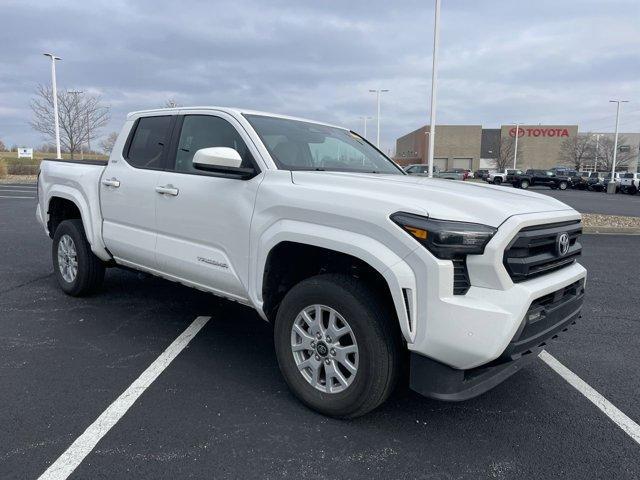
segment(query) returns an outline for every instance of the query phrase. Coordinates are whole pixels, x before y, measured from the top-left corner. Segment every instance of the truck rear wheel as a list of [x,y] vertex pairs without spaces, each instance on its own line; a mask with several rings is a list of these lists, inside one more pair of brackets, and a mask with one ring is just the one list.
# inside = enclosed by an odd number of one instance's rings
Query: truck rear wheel
[[102,284],[105,272],[105,267],[101,260],[94,255],[86,238],[81,219],[76,219],[62,221],[58,226],[53,237],[52,256],[55,275],[60,286],[65,293],[72,296],[83,296],[95,292]]
[[558,188],[563,191],[567,189],[568,185],[568,183],[564,181],[562,181],[558,184]]
[[398,378],[402,361],[400,335],[386,307],[375,292],[360,280],[341,274],[323,274],[304,280],[292,288],[285,296],[278,310],[274,332],[275,349],[281,371],[290,389],[304,404],[326,415],[342,418],[353,418],[369,412],[384,402],[392,391]]
[[530,185],[528,180],[521,180],[519,183],[520,188],[525,189],[527,189],[529,186]]
[[502,179],[498,177],[496,178],[494,178],[493,183],[496,185],[501,185],[502,181]]

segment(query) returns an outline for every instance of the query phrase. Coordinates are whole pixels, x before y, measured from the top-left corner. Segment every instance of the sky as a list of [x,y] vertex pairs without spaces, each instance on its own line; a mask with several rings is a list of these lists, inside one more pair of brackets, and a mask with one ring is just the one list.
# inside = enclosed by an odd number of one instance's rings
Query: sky
[[[376,117],[376,102],[370,89],[388,89],[381,101],[381,148],[393,150],[396,138],[429,122],[435,0],[266,1],[250,0],[215,1],[83,0],[0,0],[3,27],[0,32],[0,138],[6,145],[38,146],[47,140],[31,129],[29,104],[38,83],[50,85],[50,63],[41,53],[51,51],[64,59],[57,65],[58,88],[95,93],[111,108],[112,118],[102,134],[118,131],[128,111],[162,107],[170,97],[183,106],[207,105],[231,106],[305,117],[348,127],[362,133],[364,116]],[[615,97],[631,101],[623,107],[620,131],[640,132],[640,0],[558,0],[552,1],[442,0],[436,124],[480,124],[489,129],[515,122],[530,124],[578,124],[581,131],[614,131],[616,106],[607,102]],[[367,136],[375,140],[375,118],[368,123]]]

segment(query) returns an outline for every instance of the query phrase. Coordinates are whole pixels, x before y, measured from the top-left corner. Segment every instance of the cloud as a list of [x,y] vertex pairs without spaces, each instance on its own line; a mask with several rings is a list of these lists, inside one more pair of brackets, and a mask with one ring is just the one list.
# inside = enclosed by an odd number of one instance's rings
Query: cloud
[[[112,121],[104,133],[118,129],[128,111],[162,106],[168,97],[183,105],[215,105],[238,106],[314,118],[362,130],[362,115],[375,115],[375,98],[369,88],[389,88],[383,98],[381,119],[383,148],[392,148],[395,138],[428,122],[434,7],[425,1],[261,2],[256,0],[159,2],[155,1],[22,1],[3,2],[2,61],[0,68],[0,137],[8,144],[38,145],[43,139],[29,128],[29,101],[36,83],[49,83],[49,66],[41,52],[52,51],[64,58],[58,68],[58,86],[99,92],[112,109]],[[640,103],[640,27],[638,23],[640,8],[635,0],[603,2],[577,0],[517,2],[463,0],[443,3],[437,117],[439,123],[481,124],[490,127],[510,122],[579,124],[582,130],[612,128],[614,111],[608,103],[609,97],[623,96]],[[640,130],[640,106],[630,103],[622,125],[628,130]],[[375,137],[375,121],[370,123],[369,136]]]

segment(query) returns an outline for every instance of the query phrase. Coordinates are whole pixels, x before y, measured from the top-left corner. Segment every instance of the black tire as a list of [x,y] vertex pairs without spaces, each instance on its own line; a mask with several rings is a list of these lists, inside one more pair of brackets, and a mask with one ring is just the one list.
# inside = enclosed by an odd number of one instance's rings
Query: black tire
[[567,189],[568,185],[568,183],[564,181],[562,181],[558,184],[558,188],[563,191]]
[[[275,349],[280,369],[291,391],[307,406],[325,415],[340,418],[353,418],[363,415],[377,407],[385,401],[393,390],[401,373],[403,360],[401,339],[395,315],[380,299],[380,294],[375,292],[360,280],[341,274],[323,274],[305,280],[294,286],[285,296],[278,310],[274,332]],[[343,392],[329,393],[318,390],[303,377],[297,366],[292,354],[291,341],[292,327],[297,316],[304,308],[318,304],[333,308],[343,316],[353,331],[359,350],[358,368],[351,384]]]
[[[58,282],[61,288],[66,294],[77,297],[87,295],[93,293],[99,289],[103,283],[105,272],[105,267],[102,261],[97,257],[93,253],[87,240],[82,223],[80,219],[63,220],[58,226],[53,237],[52,250],[52,256],[54,271]],[[58,258],[58,250],[60,241],[64,235],[68,235],[73,242],[76,253],[77,265],[77,273],[72,281],[68,281],[64,278]]]
[[530,184],[528,180],[521,180],[519,183],[519,187],[523,189],[528,189]]
[[496,185],[501,185],[502,181],[502,179],[498,177],[499,178],[494,178],[493,183]]

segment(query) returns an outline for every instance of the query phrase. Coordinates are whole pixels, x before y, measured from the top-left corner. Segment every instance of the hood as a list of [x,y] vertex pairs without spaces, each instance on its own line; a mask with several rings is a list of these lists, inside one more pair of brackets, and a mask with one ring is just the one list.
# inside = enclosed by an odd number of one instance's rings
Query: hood
[[293,184],[319,189],[328,195],[339,194],[353,197],[353,201],[365,201],[368,197],[389,206],[389,212],[402,211],[426,215],[432,218],[479,223],[496,227],[513,215],[546,212],[574,210],[571,207],[551,197],[520,189],[477,183],[404,175],[391,175],[312,171],[291,171]]

